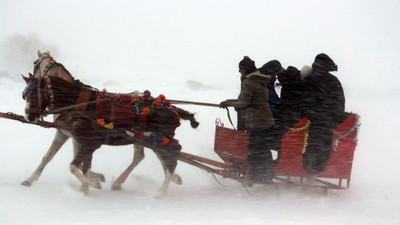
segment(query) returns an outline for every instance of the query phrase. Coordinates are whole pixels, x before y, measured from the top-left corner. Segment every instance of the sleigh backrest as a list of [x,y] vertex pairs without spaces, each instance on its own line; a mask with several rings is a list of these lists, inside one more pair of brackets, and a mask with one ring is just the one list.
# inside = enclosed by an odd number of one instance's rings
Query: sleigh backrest
[[326,178],[337,178],[350,179],[351,175],[354,154],[357,144],[357,138],[359,126],[359,115],[351,113],[346,120],[342,123],[334,130],[332,138],[332,148],[329,160],[325,168],[318,176]]
[[[350,113],[346,120],[342,123],[334,130],[332,140],[332,148],[329,160],[325,168],[316,177],[327,178],[350,179],[354,154],[357,143],[357,137],[359,125],[359,116],[356,114]],[[302,155],[306,147],[308,139],[308,128],[309,122],[305,116],[291,129],[283,135],[282,140],[281,150],[278,163],[275,169],[275,175],[296,176],[301,176],[305,177],[309,176],[303,167],[303,162]]]
[[308,134],[309,120],[305,117],[304,117],[282,136],[282,140],[281,149],[279,156],[278,163],[275,169],[275,175],[302,176],[306,176],[307,174],[303,168],[302,159],[302,155],[305,150],[308,138]]
[[245,173],[248,168],[248,162],[249,140],[249,133],[242,131],[235,130],[221,126],[217,125],[216,128],[215,134],[214,151],[222,158],[227,165],[233,168],[242,170],[240,171]]

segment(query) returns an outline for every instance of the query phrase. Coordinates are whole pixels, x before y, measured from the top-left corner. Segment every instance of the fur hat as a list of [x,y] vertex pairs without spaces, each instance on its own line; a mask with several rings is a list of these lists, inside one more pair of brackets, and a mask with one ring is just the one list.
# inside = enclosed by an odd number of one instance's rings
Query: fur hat
[[305,79],[304,78],[312,73],[312,68],[310,66],[306,65],[305,66],[304,65],[300,71],[300,73],[301,79]]
[[245,57],[239,62],[239,67],[240,69],[244,69],[248,71],[246,72],[252,72],[257,70],[256,65],[255,67],[255,62],[247,56],[243,56]]
[[259,70],[262,74],[269,75],[273,75],[282,68],[282,67],[281,63],[277,60],[271,60],[263,65]]
[[321,53],[316,56],[313,65],[312,63],[312,68],[315,68],[327,70],[329,72],[333,71],[337,71],[338,70],[337,66],[334,62],[329,56],[324,53]]

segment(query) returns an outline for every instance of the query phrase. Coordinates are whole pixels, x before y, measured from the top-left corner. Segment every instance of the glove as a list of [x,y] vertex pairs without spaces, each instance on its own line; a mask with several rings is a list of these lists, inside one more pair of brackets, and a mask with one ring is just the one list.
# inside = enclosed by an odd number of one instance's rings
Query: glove
[[220,108],[227,108],[229,106],[233,106],[233,105],[236,100],[234,99],[230,99],[226,100],[220,103]]
[[222,101],[219,105],[220,108],[227,108],[228,107],[227,102],[228,101]]

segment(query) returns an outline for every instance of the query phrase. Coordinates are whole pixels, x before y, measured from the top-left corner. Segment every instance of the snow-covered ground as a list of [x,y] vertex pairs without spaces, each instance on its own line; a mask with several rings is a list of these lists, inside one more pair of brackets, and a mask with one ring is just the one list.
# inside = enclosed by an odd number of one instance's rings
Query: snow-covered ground
[[[319,52],[327,52],[340,67],[335,75],[341,80],[346,96],[346,109],[362,116],[359,143],[355,155],[350,189],[343,191],[330,191],[327,197],[318,190],[305,193],[299,188],[282,189],[278,196],[271,186],[255,186],[249,189],[251,197],[241,185],[233,181],[219,178],[225,186],[219,185],[210,174],[183,163],[178,163],[177,172],[183,178],[183,185],[170,184],[168,197],[160,199],[154,197],[163,180],[162,166],[151,150],[145,150],[146,157],[125,182],[121,191],[111,191],[111,183],[129,164],[133,155],[133,146],[113,147],[104,146],[95,153],[92,168],[107,177],[101,190],[91,189],[88,197],[79,192],[79,182],[69,171],[69,164],[72,158],[72,144],[69,140],[44,171],[39,181],[29,188],[20,185],[34,170],[47,150],[56,130],[38,127],[0,118],[0,225],[23,224],[31,225],[55,224],[59,225],[114,224],[241,224],[400,224],[400,179],[398,132],[400,125],[400,81],[398,60],[400,47],[399,2],[389,0],[372,2],[360,1],[230,1],[118,1],[34,1],[0,0],[0,40],[1,44],[0,77],[0,111],[23,114],[25,104],[20,95],[25,85],[18,75],[32,71],[32,62],[37,58],[36,50],[50,50],[58,61],[64,64],[75,77],[90,85],[116,92],[125,92],[149,90],[155,95],[162,93],[168,98],[216,103],[237,96],[239,89],[239,76],[236,64],[247,54],[256,61],[257,66],[276,58],[285,66],[293,65],[299,68],[310,63]],[[186,121],[177,130],[176,136],[183,147],[183,151],[214,159],[219,159],[213,151],[214,121],[217,116],[229,124],[223,109],[188,105],[181,107],[196,113],[197,120],[201,123],[198,129],[192,129]]]
[[[309,191],[305,195],[301,189],[293,188],[283,189],[278,196],[273,187],[263,186],[255,186],[249,189],[252,195],[248,195],[244,188],[236,182],[219,178],[227,187],[220,186],[209,173],[179,162],[177,170],[184,182],[182,186],[171,184],[168,197],[160,199],[154,197],[164,178],[161,165],[151,150],[146,150],[146,158],[134,171],[123,186],[121,191],[111,191],[112,181],[128,166],[132,157],[132,146],[116,147],[103,147],[94,154],[93,170],[104,173],[107,181],[101,190],[90,189],[90,196],[85,197],[79,190],[79,181],[69,172],[68,165],[72,158],[72,143],[68,142],[44,171],[42,177],[30,188],[19,185],[23,180],[27,178],[40,161],[51,141],[55,130],[32,126],[13,121],[0,120],[1,152],[0,165],[2,165],[0,176],[0,224],[7,224],[240,224],[263,224],[268,221],[277,224],[397,224],[400,220],[398,212],[400,208],[400,195],[397,189],[399,170],[397,161],[399,154],[395,145],[395,141],[390,139],[393,123],[377,110],[389,103],[377,103],[372,111],[369,105],[360,100],[358,113],[363,117],[359,145],[356,152],[350,189],[345,191],[329,191],[328,196],[324,196],[320,190]],[[224,110],[194,106],[188,106],[184,108],[197,113],[197,118],[202,125],[194,131],[187,122],[178,129],[177,136],[186,152],[217,159],[213,152],[214,118],[220,117],[227,122]],[[1,79],[1,95],[2,111],[23,112],[24,105],[20,95],[24,87],[24,82],[15,83],[12,81]],[[172,89],[166,89],[164,94],[171,96],[187,88],[183,85]],[[224,91],[213,90],[210,96],[211,102],[217,102]],[[377,128],[369,117],[381,117],[382,129]],[[199,90],[193,97],[206,94]]]

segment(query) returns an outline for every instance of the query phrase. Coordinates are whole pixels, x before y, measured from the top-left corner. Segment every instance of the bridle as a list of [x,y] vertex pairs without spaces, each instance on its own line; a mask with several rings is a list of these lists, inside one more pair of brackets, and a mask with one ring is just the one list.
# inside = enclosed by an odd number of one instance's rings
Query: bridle
[[[49,69],[54,66],[57,62],[50,56],[45,56],[38,59],[34,62],[34,73],[35,77],[44,77],[46,76]],[[48,59],[47,64],[44,68],[42,72],[41,70],[41,64],[42,64],[44,59]],[[37,72],[35,71],[39,70],[40,71],[40,75],[36,75]]]
[[[35,85],[37,89],[38,101],[38,105],[36,109],[29,109],[29,112],[33,112],[39,114],[39,118],[43,118],[44,115],[46,111],[45,109],[42,109],[43,102],[42,95],[42,91],[46,92],[45,88],[49,89],[49,85],[51,89],[51,84],[50,80],[47,76],[47,73],[51,67],[53,67],[57,62],[50,56],[45,55],[47,56],[41,57],[34,62],[34,71],[33,69],[34,75],[38,80],[37,84],[33,83],[30,85],[35,84]],[[32,89],[26,88],[29,90],[25,90],[23,94],[23,100],[27,100],[25,99],[33,89],[31,88]],[[41,67],[41,65],[46,58],[47,60],[47,66],[46,64],[42,72]],[[47,97],[50,101],[54,101],[54,96],[49,97],[49,93],[43,97]],[[45,78],[45,84],[43,89],[42,87],[43,83],[42,78]],[[36,75],[37,74],[37,70],[39,70],[40,74]]]
[[30,93],[36,89],[37,91],[37,101],[38,103],[36,108],[34,109],[25,109],[25,114],[35,113],[39,115],[39,119],[43,118],[45,114],[46,110],[42,108],[44,102],[48,102],[50,98],[49,95],[49,87],[46,83],[42,88],[42,85],[43,81],[42,78],[38,78],[36,83],[32,81],[28,85],[24,91],[22,96],[24,100],[28,100],[26,99]]

